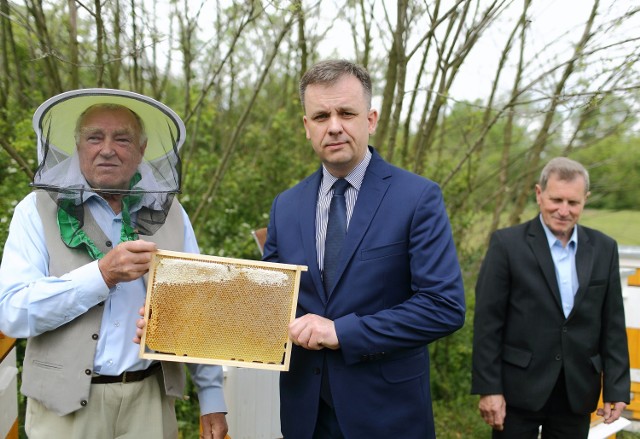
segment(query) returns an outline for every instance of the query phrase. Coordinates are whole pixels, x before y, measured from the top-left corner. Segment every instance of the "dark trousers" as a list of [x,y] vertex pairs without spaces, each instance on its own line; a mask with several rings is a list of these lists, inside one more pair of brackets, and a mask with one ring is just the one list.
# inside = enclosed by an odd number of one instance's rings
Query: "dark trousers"
[[342,433],[335,414],[335,410],[321,398],[319,406],[319,411],[316,425],[313,436],[313,439],[344,439],[344,435]]
[[326,358],[325,356],[321,386],[321,391],[319,407],[317,420],[313,436],[313,439],[345,439],[339,426],[333,405],[332,397],[329,385],[329,374],[328,369],[326,366]]
[[572,412],[568,400],[564,372],[562,371],[547,402],[540,411],[532,411],[520,409],[507,405],[505,422],[503,431],[493,431],[492,438],[497,439],[537,439],[540,427],[542,427],[542,439],[587,439],[590,426],[590,414],[577,414]]

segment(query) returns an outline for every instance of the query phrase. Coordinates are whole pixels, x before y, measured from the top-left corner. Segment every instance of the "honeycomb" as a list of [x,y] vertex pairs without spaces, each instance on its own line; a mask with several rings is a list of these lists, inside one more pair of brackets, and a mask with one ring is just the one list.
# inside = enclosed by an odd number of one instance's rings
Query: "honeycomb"
[[220,364],[267,369],[288,370],[291,343],[288,338],[287,327],[294,317],[301,271],[306,271],[307,267],[166,251],[161,250],[155,254],[150,268],[145,311],[147,325],[141,343],[141,358],[200,363]]

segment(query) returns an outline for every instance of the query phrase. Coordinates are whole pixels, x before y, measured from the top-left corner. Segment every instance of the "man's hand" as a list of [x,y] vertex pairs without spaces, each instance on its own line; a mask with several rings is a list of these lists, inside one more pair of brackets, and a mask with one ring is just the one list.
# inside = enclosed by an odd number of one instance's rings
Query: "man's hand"
[[141,317],[136,323],[136,335],[133,340],[134,343],[139,344],[141,343],[141,339],[144,331],[144,329],[146,326],[146,321],[144,318],[144,314],[145,308],[143,307],[139,309],[139,313]]
[[225,415],[224,413],[212,413],[201,416],[202,434],[201,432],[200,438],[209,439],[224,439],[227,437],[228,427]]
[[121,242],[98,261],[98,266],[105,282],[110,288],[114,287],[117,283],[135,280],[139,278],[149,270],[152,254],[157,251],[156,243],[140,240]]
[[482,417],[487,424],[496,430],[502,431],[504,427],[504,423],[506,415],[506,402],[503,395],[499,394],[481,396],[479,403],[479,409]]
[[604,408],[599,408],[596,413],[604,418],[604,423],[607,424],[613,423],[615,421],[620,417],[623,411],[626,407],[626,403],[622,402],[604,402]]
[[289,326],[289,336],[294,344],[310,350],[319,350],[325,348],[336,350],[340,347],[338,339],[335,330],[335,326],[333,321],[323,317],[313,314],[308,314],[294,320]]

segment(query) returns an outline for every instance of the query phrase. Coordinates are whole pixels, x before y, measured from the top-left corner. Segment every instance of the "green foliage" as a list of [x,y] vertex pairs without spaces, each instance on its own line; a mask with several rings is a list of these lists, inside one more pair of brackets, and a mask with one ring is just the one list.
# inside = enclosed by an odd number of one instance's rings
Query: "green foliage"
[[[272,114],[265,112],[270,118],[248,127],[237,152],[215,198],[208,201],[207,216],[198,219],[198,224],[193,224],[200,232],[198,238],[203,253],[225,256],[259,258],[255,244],[250,234],[251,230],[267,226],[271,203],[276,194],[286,189],[317,168],[318,164],[313,155],[313,151],[304,138],[304,133],[300,119],[293,121],[283,109]],[[201,198],[189,195],[203,193],[218,164],[218,158],[200,150],[194,154],[193,163],[198,163],[198,168],[192,167],[192,175],[181,199],[188,213],[194,212]]]
[[[448,401],[469,394],[470,390],[472,324],[468,317],[465,325],[456,333],[430,344],[432,396],[434,400]],[[467,302],[471,301],[468,296]]]
[[589,207],[601,209],[639,209],[640,191],[640,147],[640,137],[636,136],[625,137],[613,136],[599,141],[587,149],[577,152],[572,158],[582,162],[589,169],[591,184],[591,196],[588,201]]
[[480,416],[477,407],[479,398],[478,396],[466,394],[467,395],[460,395],[454,398],[434,400],[433,406],[436,435],[439,439],[491,439],[491,430],[484,422]]
[[[192,45],[189,90],[185,78],[169,76],[158,78],[165,66],[153,66],[149,35],[170,30],[151,28],[152,14],[131,14],[135,3],[106,2],[102,13],[107,28],[115,30],[113,10],[117,4],[124,9],[116,28],[122,32],[121,47],[115,47],[113,39],[105,38],[102,59],[98,60],[95,18],[81,10],[78,25],[80,87],[115,86],[152,95],[182,114],[187,125],[187,140],[183,149],[183,187],[179,199],[192,217],[201,212],[194,223],[202,253],[258,260],[260,256],[250,231],[267,225],[272,198],[318,168],[319,164],[304,132],[297,87],[301,68],[299,43],[305,43],[309,60],[317,60],[326,30],[315,21],[319,10],[305,10],[307,41],[297,41],[293,33],[286,37],[251,109],[247,108],[257,88],[256,80],[273,46],[273,37],[290,11],[284,3],[235,2],[218,10],[210,26],[215,28],[212,45],[197,33],[186,35],[191,17],[179,16],[181,35],[169,42],[180,47]],[[514,201],[521,192],[533,201],[533,187],[523,187],[523,176],[540,168],[531,169],[531,149],[547,102],[536,102],[535,92],[522,93],[523,102],[503,113],[488,130],[485,123],[497,114],[498,97],[488,113],[483,102],[448,101],[431,133],[431,142],[426,146],[422,174],[442,185],[466,286],[467,320],[462,330],[431,345],[432,383],[438,438],[489,438],[489,431],[477,413],[477,397],[469,395],[475,278],[498,195],[504,195],[503,224],[514,207]],[[639,97],[629,91],[623,98],[594,95],[586,99],[584,110],[572,108],[568,98],[544,145],[541,162],[554,155],[566,154],[584,163],[590,170],[593,190],[583,224],[592,225],[615,237],[620,244],[640,245],[637,215],[640,192],[640,151],[633,110]],[[10,2],[15,47],[7,51],[7,95],[0,112],[0,137],[35,171],[37,166],[35,137],[31,125],[32,113],[45,99],[71,87],[68,13],[65,2],[45,2],[50,41],[44,45],[36,34],[32,18],[23,6]],[[0,148],[0,243],[5,241],[14,207],[30,190],[28,177],[4,148]],[[197,437],[198,413],[194,385],[189,381],[185,399],[175,404],[183,438]],[[393,162],[412,170],[416,135],[410,131],[406,151],[400,145],[404,135],[399,133]],[[375,88],[382,88],[388,62],[385,54],[371,55],[370,63]],[[235,44],[232,56],[221,64],[234,36],[243,22],[249,22],[248,30]],[[61,85],[55,85],[46,67],[49,61],[61,76]],[[135,17],[140,18],[136,43],[127,32]],[[499,181],[503,153],[507,159],[506,183]],[[228,146],[234,146],[225,171],[220,172]],[[218,190],[203,201],[216,175]],[[240,119],[247,111],[247,119],[232,145]],[[565,147],[576,126],[579,130],[570,150]],[[99,82],[97,71],[106,68],[104,81]],[[110,70],[121,72],[113,78],[106,79]],[[19,354],[21,362],[25,342],[21,340]],[[254,16],[249,21],[246,14],[253,8]],[[387,145],[375,144],[383,154]],[[175,69],[175,58],[165,65]],[[25,399],[21,395],[20,404],[23,413]],[[412,9],[417,15],[423,8]],[[507,116],[513,116],[511,127]]]
[[[0,242],[5,242],[14,207],[30,191],[29,182],[24,170],[6,153],[0,153],[0,174]],[[31,126],[31,116],[22,118],[25,111],[15,111],[13,123],[10,127],[0,119],[0,132],[10,133],[5,139],[33,170],[35,168],[36,160],[35,143],[35,135]],[[0,260],[2,255],[4,245],[0,249]]]
[[175,404],[176,416],[178,423],[179,433],[180,439],[187,439],[199,437],[200,416],[199,407],[197,403],[197,394],[195,386],[189,377],[188,377],[185,389],[183,393],[184,397],[181,399],[177,399]]

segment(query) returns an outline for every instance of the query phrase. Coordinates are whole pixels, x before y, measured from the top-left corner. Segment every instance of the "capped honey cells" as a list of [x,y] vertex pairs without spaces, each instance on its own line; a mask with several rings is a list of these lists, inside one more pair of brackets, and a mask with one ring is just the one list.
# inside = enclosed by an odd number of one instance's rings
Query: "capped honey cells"
[[149,274],[145,314],[147,325],[141,344],[141,358],[228,365],[279,370],[288,370],[291,345],[287,330],[289,323],[294,319],[301,271],[306,271],[307,267],[293,265],[174,252],[160,250],[154,256]]

